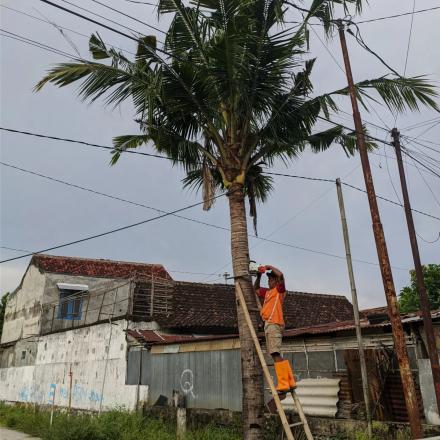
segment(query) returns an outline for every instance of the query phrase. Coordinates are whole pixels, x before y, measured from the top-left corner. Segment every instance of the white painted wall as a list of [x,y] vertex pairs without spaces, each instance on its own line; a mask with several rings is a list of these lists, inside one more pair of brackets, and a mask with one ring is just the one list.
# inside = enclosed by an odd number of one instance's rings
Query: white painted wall
[[36,267],[32,265],[28,269],[24,277],[22,285],[8,300],[5,312],[5,318],[1,340],[1,343],[9,342],[39,334],[41,314],[41,305],[45,284],[45,275],[41,273]]
[[[102,396],[103,409],[123,408],[134,409],[136,404],[137,385],[125,385],[127,344],[125,330],[127,326],[127,320],[120,320],[111,325],[107,323],[48,335],[37,338],[38,349],[35,366],[14,367],[0,369],[0,400],[49,404],[51,400],[51,392],[55,386],[55,406],[68,406],[69,394],[69,368],[72,367],[72,408],[91,410],[98,410]],[[108,355],[106,378],[103,391],[102,390],[111,326],[111,340]],[[147,387],[140,386],[140,401],[146,398]]]

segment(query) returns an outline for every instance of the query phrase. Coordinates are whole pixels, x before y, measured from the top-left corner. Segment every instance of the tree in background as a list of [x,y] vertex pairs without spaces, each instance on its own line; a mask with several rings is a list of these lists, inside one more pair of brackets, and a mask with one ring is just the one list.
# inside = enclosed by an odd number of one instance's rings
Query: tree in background
[[2,334],[4,319],[7,301],[10,293],[8,292],[1,298],[0,305],[0,339],[2,335]]
[[[431,264],[422,266],[425,285],[430,304],[431,309],[440,309],[440,264]],[[411,282],[410,286],[404,287],[401,291],[399,297],[399,308],[402,313],[406,313],[420,310],[420,304],[415,270],[411,270],[410,273]]]
[[[104,43],[98,34],[92,35],[89,46],[94,61],[79,59],[53,67],[36,87],[37,91],[49,82],[61,87],[80,82],[78,93],[82,99],[92,101],[102,98],[108,104],[116,106],[129,99],[134,105],[134,119],[139,125],[138,133],[115,137],[112,163],[116,163],[123,151],[148,144],[183,168],[187,174],[183,185],[202,189],[205,209],[209,209],[219,191],[227,191],[229,203],[231,232],[231,249],[234,277],[239,281],[254,324],[259,320],[249,267],[248,233],[245,200],[249,200],[250,212],[256,228],[256,201],[265,201],[273,187],[272,177],[265,172],[279,162],[287,164],[296,159],[308,148],[318,153],[338,143],[349,156],[356,153],[355,133],[336,123],[329,128],[318,123],[339,112],[340,101],[349,94],[346,87],[319,95],[314,92],[312,73],[316,60],[308,54],[309,19],[320,20],[328,32],[332,29],[335,4],[341,6],[347,15],[350,6],[360,12],[362,0],[313,0],[309,10],[303,10],[301,1],[271,0],[204,0],[185,2],[178,0],[159,0],[158,15],[171,14],[171,23],[162,44],[153,36],[139,36],[136,56],[131,58]],[[264,422],[263,405],[264,390],[261,366],[240,306],[237,311],[240,338],[243,394],[243,437],[247,440],[262,439]],[[378,78],[365,80],[356,84],[358,96],[365,109],[379,98],[393,111],[416,110],[420,104],[435,108],[435,91],[423,77],[406,78],[386,75]],[[299,25],[292,27],[286,14],[290,6],[305,12]]]

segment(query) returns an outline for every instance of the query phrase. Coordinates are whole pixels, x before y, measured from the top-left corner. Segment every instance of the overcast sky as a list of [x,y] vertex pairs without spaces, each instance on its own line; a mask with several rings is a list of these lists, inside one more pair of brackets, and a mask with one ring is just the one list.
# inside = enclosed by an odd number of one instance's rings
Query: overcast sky
[[[1,165],[1,247],[36,251],[152,217],[156,212],[66,186]],[[110,145],[114,135],[138,133],[130,103],[117,109],[105,108],[102,102],[89,105],[79,102],[74,87],[58,89],[50,85],[38,94],[31,90],[49,67],[65,58],[2,36],[1,41],[1,126],[10,128]],[[114,168],[109,166],[110,152],[79,145],[9,133],[1,131],[1,160],[9,164],[164,210],[172,210],[200,201],[201,195],[181,189],[182,171],[171,167],[168,161],[125,154]],[[173,217],[168,217],[132,229],[57,250],[53,254],[163,264],[175,279],[198,281],[220,282],[218,275],[231,270],[229,233]],[[334,184],[276,177],[274,192],[266,204],[258,206],[259,235],[298,247],[345,256]],[[292,290],[350,295],[345,259],[250,239],[251,257],[259,262],[277,266],[285,272],[288,288]],[[98,29],[104,40],[131,52],[135,50],[134,42],[35,0],[1,0],[1,28],[71,53],[75,50],[53,26],[4,8],[10,7],[88,35]],[[344,187],[353,258],[373,263],[354,263],[360,306],[367,307],[384,305],[385,301],[373,236],[367,199],[364,194]],[[440,79],[440,9],[414,16],[406,74],[410,76],[428,74],[437,84]],[[351,184],[364,187],[359,157],[347,158],[337,146],[321,155],[306,153],[288,167],[276,166],[274,171],[314,177],[335,178],[339,176]],[[403,74],[411,22],[410,15],[399,18],[362,24],[360,28],[365,41],[399,72]],[[408,283],[412,261],[403,209],[379,201],[396,287],[398,291]],[[318,93],[344,87],[347,81],[336,62],[342,63],[338,39],[327,41],[332,58],[313,32],[311,38],[311,56],[318,57],[313,78]],[[440,216],[440,179],[411,165],[406,167],[413,207]],[[408,130],[404,128],[438,117],[437,113],[423,108],[421,112],[398,116],[397,125],[406,136],[417,137],[439,153],[414,144],[407,146],[440,159],[440,147],[424,141],[439,142],[440,124]],[[396,201],[391,180],[400,195],[398,176],[392,148],[381,146],[376,155],[370,155],[377,193]],[[355,81],[386,74],[386,68],[347,36]],[[125,0],[102,0],[103,2],[162,29],[166,29],[168,21],[163,18],[158,23],[155,7],[130,3]],[[412,11],[412,0],[371,0],[363,14],[362,20]],[[229,226],[227,200],[221,197],[207,214],[199,206],[185,212],[185,216],[222,226]],[[29,258],[1,264],[1,294],[14,289],[24,274]],[[72,0],[72,2],[146,34],[157,33],[143,25],[106,9],[90,0]],[[439,236],[440,221],[414,214],[417,233],[427,241],[433,241]],[[373,114],[363,114],[366,120],[385,128],[394,126],[394,117],[378,103]],[[440,263],[440,241],[430,244],[418,239],[423,263]],[[83,57],[87,56],[88,39],[72,33],[65,32]],[[439,0],[416,0],[415,10],[440,6]],[[370,134],[389,140],[387,131],[369,126]],[[1,260],[18,256],[20,252],[0,248]],[[337,120],[353,127],[350,116],[343,114]],[[319,37],[326,42],[321,29],[316,27]],[[344,109],[349,111],[349,103],[346,99]]]

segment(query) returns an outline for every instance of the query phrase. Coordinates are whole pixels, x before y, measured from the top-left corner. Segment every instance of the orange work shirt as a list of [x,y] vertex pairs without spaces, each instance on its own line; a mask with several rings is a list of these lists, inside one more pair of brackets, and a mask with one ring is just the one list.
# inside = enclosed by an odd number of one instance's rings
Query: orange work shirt
[[262,319],[267,323],[273,323],[278,324],[283,326],[285,325],[283,317],[283,310],[282,308],[286,292],[284,283],[279,283],[275,288],[271,289],[264,288],[260,288],[258,294],[259,297],[264,298],[264,302],[260,314]]

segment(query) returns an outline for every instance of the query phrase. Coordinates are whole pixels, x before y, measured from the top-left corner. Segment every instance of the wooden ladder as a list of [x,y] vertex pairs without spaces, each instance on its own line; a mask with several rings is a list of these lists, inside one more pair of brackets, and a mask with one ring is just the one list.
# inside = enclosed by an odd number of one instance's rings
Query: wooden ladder
[[[236,290],[239,302],[243,311],[246,322],[249,329],[259,358],[265,378],[269,386],[272,395],[280,418],[282,423],[285,435],[288,440],[299,440],[304,437],[308,440],[313,440],[313,437],[299,399],[294,389],[290,391],[293,398],[296,409],[301,421],[296,423],[290,424],[287,418],[274,384],[273,380],[268,367],[260,344],[254,327],[250,317],[248,309],[239,281],[235,280]],[[294,436],[292,429],[297,427],[302,425],[305,436],[301,434]]]

